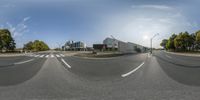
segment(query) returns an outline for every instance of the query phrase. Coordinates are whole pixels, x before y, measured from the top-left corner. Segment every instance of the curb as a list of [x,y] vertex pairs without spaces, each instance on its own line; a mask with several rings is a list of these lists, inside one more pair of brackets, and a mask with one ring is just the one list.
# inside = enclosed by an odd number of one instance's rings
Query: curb
[[166,53],[178,55],[184,56],[195,57],[200,57],[200,54],[189,54],[177,53],[173,52],[163,51]]

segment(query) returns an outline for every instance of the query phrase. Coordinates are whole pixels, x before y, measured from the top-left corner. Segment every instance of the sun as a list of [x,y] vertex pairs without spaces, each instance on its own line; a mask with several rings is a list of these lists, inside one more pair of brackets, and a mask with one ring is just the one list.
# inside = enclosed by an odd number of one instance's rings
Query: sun
[[147,40],[149,37],[146,35],[144,35],[143,38],[145,40]]

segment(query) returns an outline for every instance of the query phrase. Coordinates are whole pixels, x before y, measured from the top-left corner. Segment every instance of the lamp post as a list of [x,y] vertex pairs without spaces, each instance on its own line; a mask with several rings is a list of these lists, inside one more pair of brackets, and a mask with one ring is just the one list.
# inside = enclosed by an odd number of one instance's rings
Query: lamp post
[[155,34],[150,40],[150,52],[152,55],[152,41],[155,37],[159,35],[159,33]]
[[57,43],[59,50],[62,50],[61,46],[62,44],[57,42]]

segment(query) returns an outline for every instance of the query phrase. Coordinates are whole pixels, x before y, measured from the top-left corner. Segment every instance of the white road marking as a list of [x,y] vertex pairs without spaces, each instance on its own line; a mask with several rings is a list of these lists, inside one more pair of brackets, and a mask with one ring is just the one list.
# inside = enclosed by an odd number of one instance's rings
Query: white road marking
[[122,74],[121,77],[125,77],[128,76],[136,71],[144,65],[144,61],[143,63],[141,63],[138,67],[131,71],[125,74]]
[[60,57],[60,55],[55,55],[58,57]]
[[171,59],[172,57],[168,55],[165,56]]
[[33,57],[38,57],[40,55],[36,55]]
[[40,58],[44,57],[44,55],[41,55]]
[[46,55],[46,58],[50,57],[48,56],[50,55]]
[[149,52],[148,54],[148,58],[150,58],[152,56]]
[[51,58],[53,58],[55,56],[51,54]]
[[61,53],[60,56],[64,57],[63,53],[62,55]]
[[61,60],[68,68],[72,68],[71,67],[67,62],[64,61],[66,60],[62,59]]
[[29,55],[32,57],[35,55],[33,54]]
[[20,64],[21,64],[33,61],[35,59],[31,59],[29,60],[20,62],[14,63],[15,65]]

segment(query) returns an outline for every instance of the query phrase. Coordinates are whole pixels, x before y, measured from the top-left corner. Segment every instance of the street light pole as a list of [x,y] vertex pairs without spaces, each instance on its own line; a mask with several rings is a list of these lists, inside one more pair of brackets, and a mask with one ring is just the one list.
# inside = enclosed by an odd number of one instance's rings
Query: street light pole
[[57,42],[58,47],[61,51],[62,50],[61,45],[62,44]]
[[155,34],[150,40],[150,52],[152,55],[152,42],[155,37],[159,35],[159,33]]

